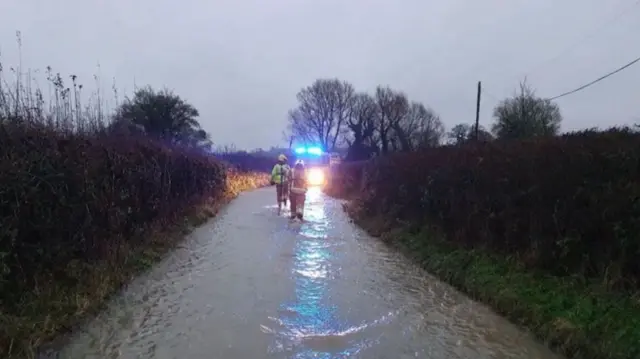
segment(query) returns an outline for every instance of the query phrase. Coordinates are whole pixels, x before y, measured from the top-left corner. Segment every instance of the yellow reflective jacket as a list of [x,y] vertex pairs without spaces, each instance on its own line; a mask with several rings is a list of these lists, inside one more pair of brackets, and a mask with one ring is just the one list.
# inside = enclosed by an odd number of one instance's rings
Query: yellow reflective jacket
[[289,181],[289,173],[291,169],[290,168],[288,164],[280,164],[278,163],[273,167],[271,175],[271,181],[277,184],[282,184]]

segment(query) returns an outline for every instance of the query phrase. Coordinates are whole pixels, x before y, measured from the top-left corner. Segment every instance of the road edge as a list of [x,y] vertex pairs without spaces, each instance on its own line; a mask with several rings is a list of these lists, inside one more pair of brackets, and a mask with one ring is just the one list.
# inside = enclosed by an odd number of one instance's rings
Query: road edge
[[227,189],[222,197],[216,199],[208,198],[176,217],[175,221],[167,225],[152,226],[144,230],[140,236],[147,239],[138,243],[137,247],[130,246],[118,248],[118,254],[109,259],[94,263],[90,266],[83,266],[72,271],[68,282],[61,286],[49,282],[40,292],[25,296],[24,304],[31,315],[10,317],[9,313],[0,313],[0,326],[5,333],[16,333],[10,338],[6,359],[37,358],[42,350],[48,347],[55,348],[63,345],[72,331],[104,309],[110,298],[124,288],[135,278],[149,270],[182,242],[195,229],[217,215],[219,211],[231,202],[242,193],[269,185],[269,175],[261,173],[230,173],[227,177]]
[[524,330],[531,333],[555,352],[572,359],[631,359],[640,357],[640,308],[640,299],[607,293],[597,285],[585,283],[576,278],[562,279],[527,270],[516,261],[479,249],[466,249],[445,240],[438,228],[426,224],[421,228],[412,228],[395,220],[382,217],[366,218],[347,200],[343,208],[354,223],[374,237],[402,253],[410,260],[441,280],[451,285],[473,299],[486,305]]

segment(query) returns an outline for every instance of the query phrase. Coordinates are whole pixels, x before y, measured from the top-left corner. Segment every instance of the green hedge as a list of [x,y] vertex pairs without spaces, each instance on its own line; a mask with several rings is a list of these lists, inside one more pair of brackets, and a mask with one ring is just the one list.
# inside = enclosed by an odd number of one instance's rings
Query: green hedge
[[484,247],[496,252],[516,257],[527,266],[560,276],[579,274],[586,277],[603,279],[611,287],[636,289],[640,273],[640,164],[640,134],[626,129],[612,129],[605,132],[587,131],[554,138],[475,144],[437,148],[418,153],[400,154],[375,159],[362,164],[345,164],[341,177],[334,185],[334,192],[359,192],[358,201],[368,216],[384,215],[417,225],[427,222],[436,223],[443,228],[451,240],[470,247]]
[[242,191],[268,185],[270,175],[261,172],[264,160],[245,154],[223,161],[201,150],[175,147],[146,137],[103,132],[81,135],[66,133],[56,128],[25,123],[0,122],[0,358],[33,358],[41,346],[70,329],[89,314],[96,312],[114,292],[138,273],[162,258],[182,238],[185,231],[213,216],[223,204]]
[[146,138],[122,137],[92,137],[72,135],[41,127],[8,125],[0,125],[0,288],[3,310],[12,311],[12,292],[20,296],[21,288],[33,286],[34,276],[38,273],[50,272],[55,279],[64,280],[64,271],[60,271],[70,260],[90,261],[104,257],[120,241],[128,240],[151,223],[167,220],[204,196],[217,197],[222,195],[226,187],[225,167],[212,157],[192,151],[172,149]]

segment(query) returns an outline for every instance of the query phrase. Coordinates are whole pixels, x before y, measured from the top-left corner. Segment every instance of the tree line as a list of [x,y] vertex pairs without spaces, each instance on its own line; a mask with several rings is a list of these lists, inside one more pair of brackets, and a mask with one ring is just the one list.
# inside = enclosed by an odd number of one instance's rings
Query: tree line
[[347,160],[358,160],[396,152],[406,152],[448,144],[459,145],[473,140],[488,141],[499,139],[517,139],[541,136],[553,136],[558,134],[562,118],[559,107],[551,101],[537,96],[532,88],[523,82],[513,96],[502,100],[494,109],[490,131],[479,125],[476,138],[475,124],[459,123],[447,131],[440,117],[433,109],[418,101],[410,100],[405,93],[387,86],[378,86],[372,94],[356,91],[355,87],[347,81],[326,78],[315,80],[312,84],[301,89],[296,96],[298,104],[288,112],[288,136],[299,141],[316,143],[330,151],[343,147],[348,147]]
[[[499,139],[557,135],[562,119],[559,107],[553,102],[536,96],[534,91],[525,83],[521,84],[518,92],[500,102],[494,109],[494,121],[489,131],[481,125],[476,133],[474,124],[460,123],[447,130],[438,114],[430,107],[421,102],[409,99],[405,93],[387,86],[378,86],[373,93],[359,92],[350,82],[335,79],[318,79],[297,93],[298,105],[288,113],[287,137],[302,142],[313,142],[330,151],[339,148],[348,148],[347,159],[357,160],[395,152],[408,152],[448,144],[462,144],[474,140],[489,141]],[[103,115],[93,116],[94,109],[86,109],[83,114],[78,98],[78,90],[74,76],[72,89],[64,86],[61,76],[50,76],[57,99],[62,103],[55,106],[57,110],[46,116],[52,126],[63,129],[85,132],[150,136],[171,144],[220,153],[239,152],[234,146],[214,148],[209,135],[198,122],[199,112],[195,107],[168,89],[157,91],[150,87],[137,89],[132,98],[126,98],[109,118],[108,124],[96,123],[91,124],[81,123],[88,118],[108,118]],[[13,106],[7,106],[7,101],[0,101],[6,106],[0,106],[4,118],[24,118],[44,116],[27,116],[21,113],[12,113]]]

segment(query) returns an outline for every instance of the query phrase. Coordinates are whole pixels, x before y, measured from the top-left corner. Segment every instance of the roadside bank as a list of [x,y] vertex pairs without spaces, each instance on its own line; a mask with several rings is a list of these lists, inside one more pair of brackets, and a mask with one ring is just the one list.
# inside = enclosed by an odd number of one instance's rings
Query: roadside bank
[[251,173],[229,172],[226,181],[227,188],[219,198],[208,198],[201,203],[193,206],[160,223],[153,223],[142,230],[131,240],[123,240],[113,241],[119,245],[109,248],[109,254],[98,260],[87,262],[72,261],[66,266],[62,280],[60,274],[42,273],[36,279],[37,285],[30,291],[21,294],[19,305],[13,307],[18,309],[11,312],[0,312],[0,357],[13,359],[20,358],[35,358],[39,348],[65,333],[70,331],[85,319],[100,310],[111,296],[117,292],[133,278],[151,267],[178,245],[193,228],[205,222],[216,215],[218,211],[242,192],[265,186],[269,183],[268,175],[261,173]]
[[631,359],[640,357],[640,296],[611,292],[600,283],[592,283],[578,277],[559,278],[526,268],[520,261],[484,250],[464,248],[447,240],[438,228],[426,226],[419,228],[412,228],[383,217],[365,217],[350,203],[344,209],[358,225],[387,244],[401,251],[411,260],[442,280],[452,285],[472,298],[486,304],[516,324],[532,332],[536,337],[567,358],[586,359]]

